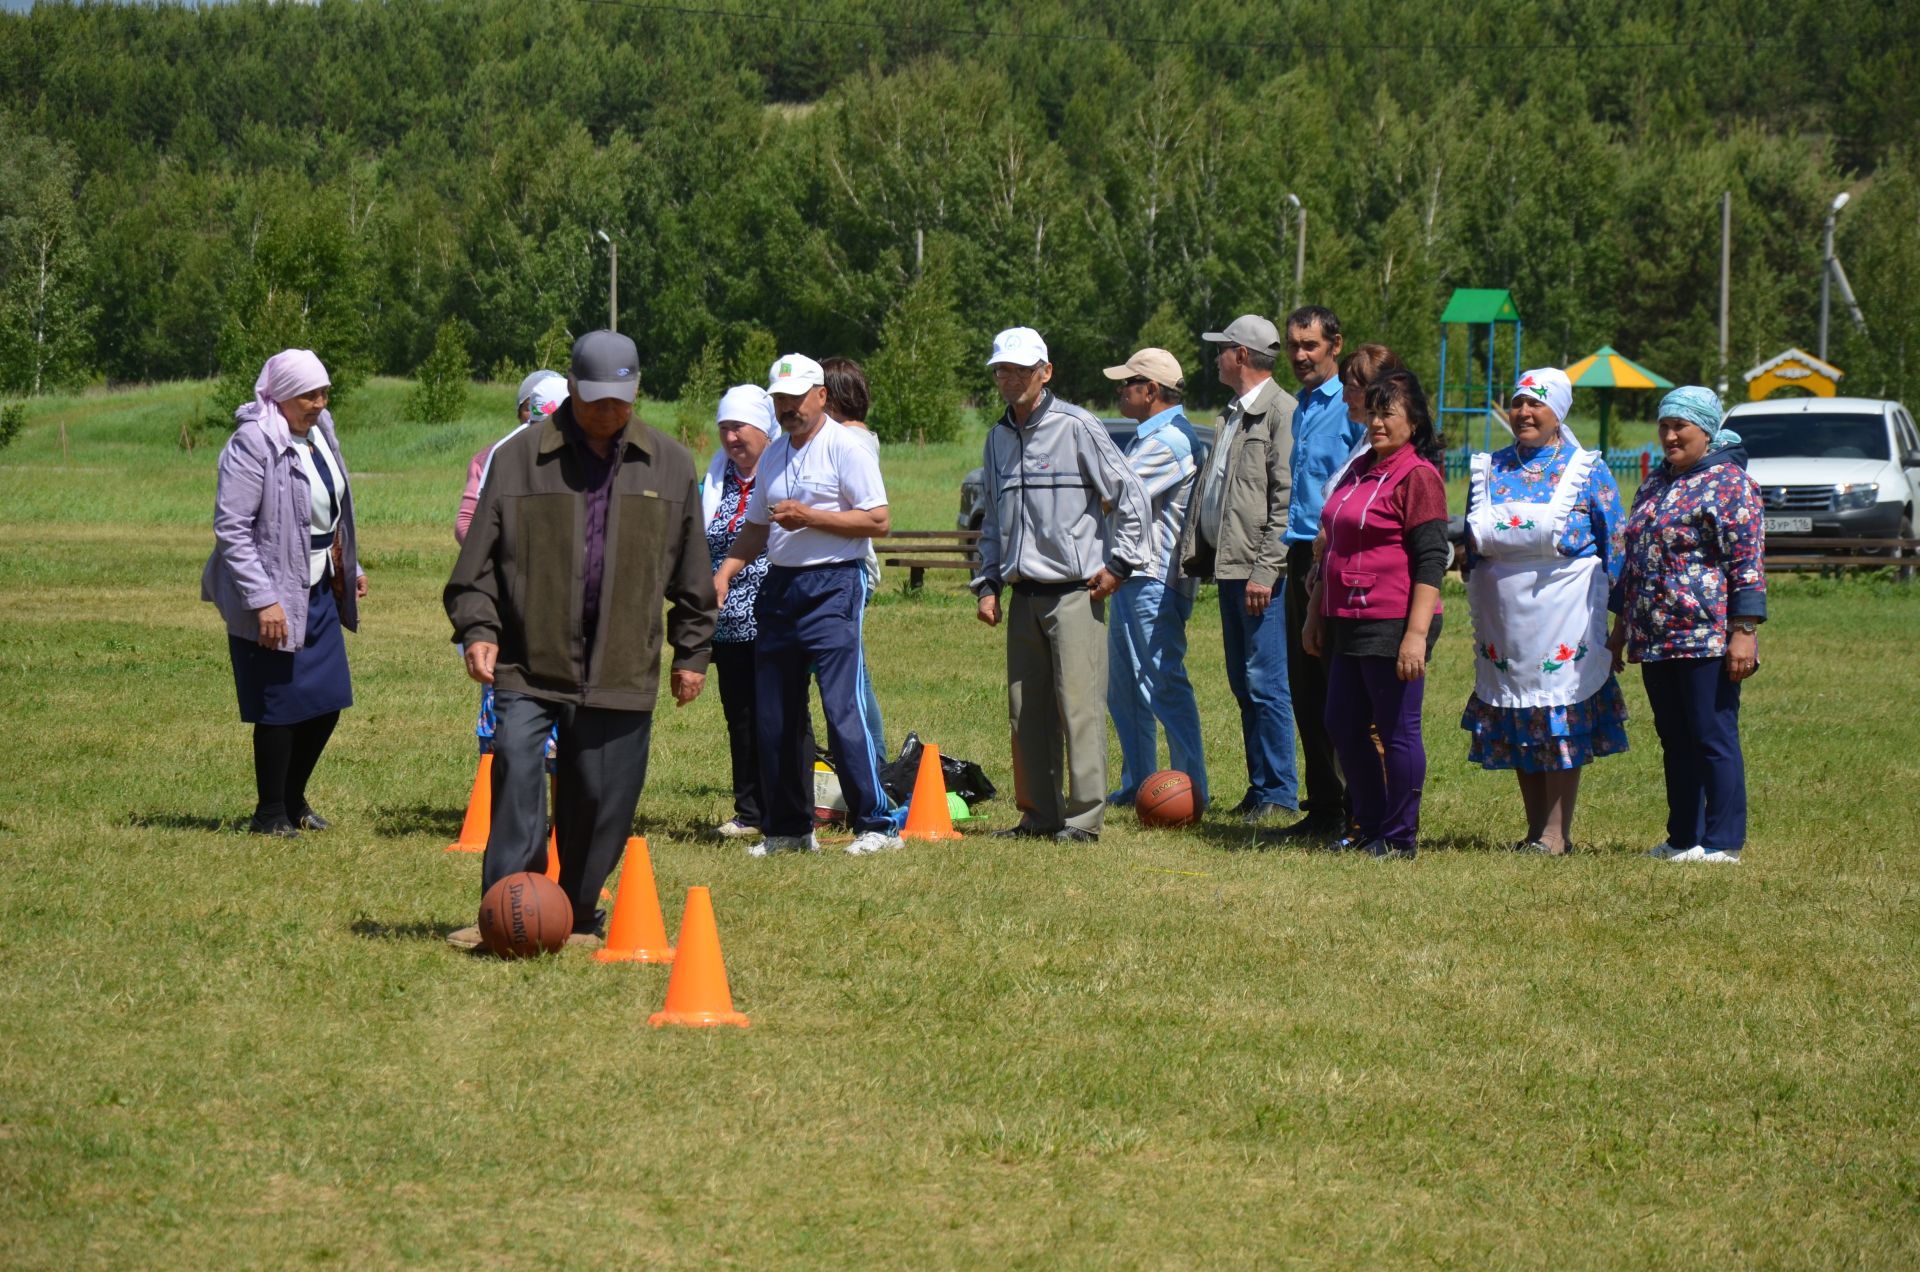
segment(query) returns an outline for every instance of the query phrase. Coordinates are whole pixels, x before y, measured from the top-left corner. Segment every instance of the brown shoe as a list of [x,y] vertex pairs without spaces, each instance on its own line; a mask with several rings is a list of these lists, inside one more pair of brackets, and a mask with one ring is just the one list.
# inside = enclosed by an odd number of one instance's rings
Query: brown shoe
[[480,947],[482,942],[478,925],[474,925],[455,930],[447,935],[446,940],[450,946],[463,951],[470,951]]
[[566,938],[565,948],[583,948],[591,950],[598,950],[604,946],[604,940],[599,934],[588,932],[573,932]]

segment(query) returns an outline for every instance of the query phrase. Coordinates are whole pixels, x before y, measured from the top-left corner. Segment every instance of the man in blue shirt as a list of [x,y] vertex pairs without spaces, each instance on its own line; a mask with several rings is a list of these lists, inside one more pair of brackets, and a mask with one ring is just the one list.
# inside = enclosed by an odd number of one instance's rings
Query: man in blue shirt
[[1300,637],[1308,615],[1313,548],[1320,524],[1322,489],[1353,451],[1365,429],[1349,419],[1338,369],[1342,346],[1341,323],[1332,310],[1311,304],[1289,314],[1285,332],[1285,352],[1301,388],[1292,424],[1291,472],[1293,493],[1285,536],[1287,556],[1285,607],[1289,682],[1299,736],[1304,780],[1303,820],[1272,834],[1273,838],[1301,840],[1334,839],[1345,832],[1348,819],[1347,798],[1324,721],[1327,686],[1327,664],[1305,652]]
[[1142,782],[1157,770],[1156,718],[1166,731],[1171,768],[1189,776],[1200,809],[1209,802],[1198,706],[1184,663],[1195,584],[1181,569],[1179,548],[1197,474],[1192,429],[1182,410],[1184,375],[1178,360],[1165,349],[1148,347],[1135,352],[1125,364],[1103,369],[1106,377],[1120,382],[1117,405],[1122,415],[1139,423],[1124,458],[1145,489],[1150,509],[1146,563],[1121,584],[1110,600],[1108,629],[1109,663],[1107,702],[1120,743],[1123,761],[1120,787],[1107,796],[1109,804],[1132,805]]

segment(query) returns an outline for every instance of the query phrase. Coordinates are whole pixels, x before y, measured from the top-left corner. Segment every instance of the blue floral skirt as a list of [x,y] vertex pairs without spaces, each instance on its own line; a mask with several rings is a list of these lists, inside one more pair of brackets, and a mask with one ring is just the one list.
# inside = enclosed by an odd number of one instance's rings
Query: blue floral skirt
[[1471,733],[1469,760],[1489,770],[1515,769],[1529,774],[1579,768],[1602,756],[1625,752],[1628,748],[1626,703],[1616,677],[1610,675],[1603,687],[1588,698],[1570,706],[1527,708],[1495,708],[1472,694],[1461,717],[1461,727]]

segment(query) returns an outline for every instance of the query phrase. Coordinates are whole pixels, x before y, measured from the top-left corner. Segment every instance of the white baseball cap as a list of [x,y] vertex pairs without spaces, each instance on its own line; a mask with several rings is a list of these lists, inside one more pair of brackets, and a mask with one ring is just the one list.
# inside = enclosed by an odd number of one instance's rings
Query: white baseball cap
[[824,370],[818,362],[804,355],[795,353],[782,355],[770,366],[767,390],[770,394],[803,396],[813,388],[824,385]]
[[992,353],[985,365],[1008,364],[1031,367],[1049,362],[1048,350],[1044,340],[1036,330],[1028,327],[1005,329],[995,336]]

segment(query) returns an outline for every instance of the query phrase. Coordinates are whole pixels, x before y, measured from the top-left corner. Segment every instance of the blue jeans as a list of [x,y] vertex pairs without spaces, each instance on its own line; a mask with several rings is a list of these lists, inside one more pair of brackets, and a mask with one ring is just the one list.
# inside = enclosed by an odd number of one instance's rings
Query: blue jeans
[[1261,616],[1250,616],[1245,609],[1246,580],[1218,580],[1225,659],[1230,688],[1239,704],[1249,780],[1248,797],[1253,806],[1276,804],[1292,809],[1298,807],[1298,785],[1294,746],[1294,725],[1288,676],[1287,643],[1283,593],[1276,591],[1274,601]]
[[1116,803],[1131,803],[1141,783],[1157,769],[1156,719],[1166,730],[1171,768],[1186,773],[1203,808],[1209,799],[1199,716],[1194,692],[1185,668],[1186,628],[1193,600],[1151,578],[1133,578],[1124,583],[1110,598],[1108,620],[1109,666],[1107,702],[1124,756],[1119,789],[1110,797]]

